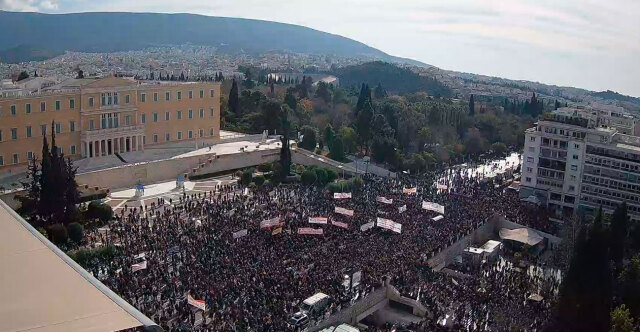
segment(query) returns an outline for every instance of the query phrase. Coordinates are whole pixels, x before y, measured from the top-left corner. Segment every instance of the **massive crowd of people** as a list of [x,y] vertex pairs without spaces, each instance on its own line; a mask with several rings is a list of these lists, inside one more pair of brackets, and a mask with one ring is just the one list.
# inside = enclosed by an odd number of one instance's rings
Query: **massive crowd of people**
[[[530,277],[511,268],[486,264],[480,272],[455,280],[443,274],[432,272],[426,262],[434,253],[475,229],[496,213],[521,224],[545,231],[551,231],[550,221],[537,207],[520,201],[516,193],[480,180],[480,175],[448,170],[444,172],[390,179],[366,177],[363,187],[353,190],[351,198],[338,200],[322,188],[297,184],[260,188],[248,192],[234,185],[221,186],[212,191],[189,194],[170,200],[160,198],[144,210],[129,207],[118,211],[118,220],[110,224],[110,232],[102,232],[91,241],[117,246],[116,258],[108,261],[95,260],[85,267],[126,300],[167,330],[246,331],[291,331],[286,321],[304,299],[318,292],[329,294],[333,300],[329,312],[338,311],[381,285],[386,278],[404,295],[417,299],[431,312],[422,323],[410,327],[415,330],[455,329],[460,330],[497,330],[517,324],[534,328],[542,326],[549,302],[541,304],[544,311],[530,306],[524,298],[532,293]],[[401,234],[376,227],[362,231],[360,225],[374,221],[378,216],[402,224]],[[362,271],[362,284],[355,294],[346,290],[343,284],[343,276],[347,270]],[[442,204],[445,208],[444,219],[432,220],[438,213],[422,209],[422,200]],[[305,227],[323,229],[323,235],[298,235],[298,229]],[[187,295],[205,302],[206,312],[199,310],[187,303]],[[278,217],[280,224],[261,229],[261,221]],[[334,213],[335,206],[354,210],[353,217]],[[328,224],[309,224],[309,217],[329,217]],[[417,187],[416,195],[403,193],[403,188]],[[332,225],[332,221],[347,223],[348,229]],[[245,229],[246,236],[234,238],[233,234]],[[393,201],[389,204],[377,202],[379,196]]]

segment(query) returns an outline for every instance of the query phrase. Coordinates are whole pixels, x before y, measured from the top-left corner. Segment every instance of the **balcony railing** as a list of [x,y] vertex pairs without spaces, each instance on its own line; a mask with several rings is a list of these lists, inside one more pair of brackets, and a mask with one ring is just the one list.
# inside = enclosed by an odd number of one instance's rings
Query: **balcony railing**
[[111,128],[94,130],[84,131],[81,136],[88,139],[93,138],[105,138],[118,137],[123,136],[123,134],[139,135],[143,135],[145,127],[144,125],[135,125],[131,126],[123,126],[115,128]]

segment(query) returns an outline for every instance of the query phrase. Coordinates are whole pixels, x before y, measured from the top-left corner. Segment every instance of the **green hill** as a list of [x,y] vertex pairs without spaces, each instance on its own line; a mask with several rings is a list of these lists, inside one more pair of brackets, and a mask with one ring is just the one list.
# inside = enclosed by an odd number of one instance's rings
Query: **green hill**
[[373,89],[379,82],[387,91],[401,94],[427,91],[429,95],[438,97],[442,96],[446,97],[451,96],[451,90],[438,81],[432,78],[419,75],[406,68],[401,68],[393,64],[380,61],[375,61],[357,65],[349,66],[337,69],[333,74],[337,76],[340,80],[340,85],[345,87],[358,86],[364,83],[369,84]]
[[107,52],[135,50],[159,46],[192,44],[218,47],[223,52],[237,52],[260,53],[271,51],[283,51],[314,54],[328,54],[344,56],[368,56],[390,61],[398,60],[381,51],[351,39],[301,26],[257,20],[206,16],[189,14],[125,13],[95,13],[49,14],[0,11],[0,31],[7,31],[11,33],[0,33],[0,50],[11,62],[32,60],[68,51],[93,52]]

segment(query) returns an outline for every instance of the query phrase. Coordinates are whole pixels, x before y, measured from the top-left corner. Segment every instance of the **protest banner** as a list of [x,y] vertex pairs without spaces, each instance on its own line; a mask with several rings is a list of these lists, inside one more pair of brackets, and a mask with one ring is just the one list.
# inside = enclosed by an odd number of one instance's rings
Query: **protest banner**
[[341,228],[348,229],[348,224],[342,222],[332,221],[332,225],[336,226]]
[[403,192],[404,194],[415,195],[417,192],[417,187],[412,187],[414,188],[403,188]]
[[422,203],[422,209],[427,210],[433,211],[442,214],[444,214],[444,206],[441,205],[436,203],[424,201]]
[[355,211],[347,209],[341,207],[337,207],[336,205],[335,209],[335,213],[344,214],[342,215],[353,216]]
[[328,220],[328,218],[326,217],[309,217],[309,223],[318,224],[327,224]]
[[350,193],[334,193],[334,199],[348,199],[352,198],[352,194]]
[[131,267],[133,273],[134,272],[141,270],[147,269],[147,262],[146,260],[139,263],[135,264],[134,263]]
[[323,229],[305,228],[298,228],[298,234],[303,235],[323,235]]
[[248,230],[246,229],[244,229],[233,233],[233,238],[235,239],[243,237],[247,235],[248,234]]
[[391,204],[393,203],[393,199],[388,199],[384,197],[380,196],[377,196],[376,201],[385,204]]

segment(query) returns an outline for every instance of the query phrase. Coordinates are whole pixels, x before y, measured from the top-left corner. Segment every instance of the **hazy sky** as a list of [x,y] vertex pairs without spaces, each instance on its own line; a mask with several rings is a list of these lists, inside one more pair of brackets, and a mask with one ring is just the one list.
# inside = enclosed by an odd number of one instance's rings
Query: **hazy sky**
[[573,86],[595,90],[609,89],[640,97],[640,0],[346,0],[156,0],[0,0],[0,9],[58,13],[92,11],[118,11],[175,13],[182,12],[210,15],[261,19],[302,25],[355,39],[393,55],[411,58],[446,69],[517,79],[523,79],[551,84]]

